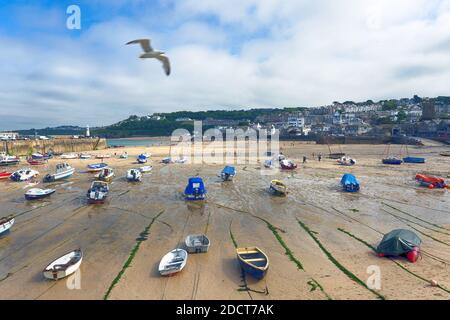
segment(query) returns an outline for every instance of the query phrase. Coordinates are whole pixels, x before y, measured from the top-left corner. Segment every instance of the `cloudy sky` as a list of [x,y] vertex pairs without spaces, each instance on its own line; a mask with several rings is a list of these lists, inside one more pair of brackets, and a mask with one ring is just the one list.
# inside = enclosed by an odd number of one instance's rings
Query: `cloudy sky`
[[[450,0],[176,0],[71,0],[49,1],[0,0],[0,130],[63,125],[107,125],[134,114],[141,115],[179,110],[229,109],[259,107],[313,106],[329,104],[333,101],[395,98],[400,97],[450,95]],[[141,49],[137,46],[124,46],[127,41],[138,38],[151,38],[153,46],[166,52],[172,62],[172,74],[166,78],[158,61],[137,59]],[[77,4],[81,10],[81,30],[70,30],[66,28],[67,6]]]

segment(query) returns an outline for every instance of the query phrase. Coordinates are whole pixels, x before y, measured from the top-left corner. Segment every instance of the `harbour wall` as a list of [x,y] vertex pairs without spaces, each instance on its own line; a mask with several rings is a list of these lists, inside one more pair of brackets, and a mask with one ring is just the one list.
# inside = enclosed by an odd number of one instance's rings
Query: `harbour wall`
[[63,153],[78,152],[107,149],[106,139],[102,138],[87,138],[79,139],[59,138],[61,139],[41,140],[24,140],[6,141],[0,142],[0,147],[3,143],[1,151],[6,152],[12,155],[22,156],[34,153],[45,153],[50,152]]

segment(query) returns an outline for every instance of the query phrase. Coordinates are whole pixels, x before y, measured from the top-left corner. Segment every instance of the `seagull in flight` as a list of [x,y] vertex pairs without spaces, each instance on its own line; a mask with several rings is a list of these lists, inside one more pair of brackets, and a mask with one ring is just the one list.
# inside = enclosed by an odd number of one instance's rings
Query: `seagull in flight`
[[169,59],[165,54],[165,52],[160,51],[156,51],[152,48],[150,43],[150,39],[137,39],[126,43],[126,45],[135,44],[140,44],[144,52],[144,53],[140,55],[141,60],[142,59],[149,58],[154,58],[158,60],[163,64],[163,68],[167,76],[169,76],[171,71],[170,63]]

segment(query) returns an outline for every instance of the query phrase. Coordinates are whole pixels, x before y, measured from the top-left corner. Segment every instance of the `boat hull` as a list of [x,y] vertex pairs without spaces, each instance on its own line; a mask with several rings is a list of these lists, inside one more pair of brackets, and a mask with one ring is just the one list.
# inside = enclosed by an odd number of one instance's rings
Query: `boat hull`
[[383,159],[382,162],[383,164],[390,165],[400,165],[404,162],[402,160],[396,159]]
[[71,265],[64,269],[57,270],[53,269],[48,269],[49,267],[45,268],[43,272],[44,277],[51,280],[55,280],[55,281],[69,276],[76,272],[79,268],[82,262],[83,258],[83,256],[81,252],[81,256],[77,262]]
[[264,278],[268,270],[269,266],[269,261],[267,256],[259,249],[255,247],[249,248],[240,248],[236,249],[237,255],[238,260],[243,271],[258,280],[260,280]]
[[403,162],[405,163],[418,164],[424,164],[426,162],[425,158],[415,157],[405,157],[407,158],[403,158]]
[[14,218],[10,218],[12,219],[7,220],[4,222],[0,224],[0,235],[2,235],[9,231],[12,226],[13,225],[15,221]]
[[42,199],[48,197],[54,193],[56,192],[54,191],[52,191],[52,192],[41,195],[31,195],[25,194],[26,201],[27,200],[37,200]]
[[19,164],[20,160],[8,160],[4,161],[0,161],[0,166],[11,166]]
[[44,182],[54,182],[59,180],[63,180],[68,178],[72,176],[75,170],[75,168],[64,173],[60,173],[56,174],[48,175],[44,178]]

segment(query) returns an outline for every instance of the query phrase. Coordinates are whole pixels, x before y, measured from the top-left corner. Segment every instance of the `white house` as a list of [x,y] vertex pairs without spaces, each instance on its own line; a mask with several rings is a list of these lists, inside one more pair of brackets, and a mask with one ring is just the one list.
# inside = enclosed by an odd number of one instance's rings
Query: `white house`
[[303,117],[288,117],[288,125],[289,127],[302,128],[305,126],[305,118]]
[[0,132],[0,140],[15,140],[19,138],[19,134],[15,132]]

